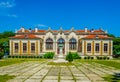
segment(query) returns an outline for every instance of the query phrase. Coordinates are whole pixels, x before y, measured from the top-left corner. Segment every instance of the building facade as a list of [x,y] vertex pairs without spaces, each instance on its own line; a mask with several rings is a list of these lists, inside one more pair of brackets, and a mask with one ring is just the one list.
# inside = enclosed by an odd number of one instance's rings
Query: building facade
[[47,52],[54,52],[56,56],[57,55],[61,55],[59,54],[65,55],[70,52],[77,52],[82,56],[87,56],[85,55],[94,56],[111,56],[113,52],[113,42],[111,37],[108,37],[107,32],[104,31],[100,29],[99,30],[95,30],[93,29],[89,30],[86,28],[83,30],[74,30],[74,28],[73,28],[69,30],[64,30],[61,28],[58,30],[53,30],[50,28],[47,30],[40,30],[37,28],[36,28],[33,30],[30,29],[28,30],[22,27],[21,28],[21,29],[17,31],[16,30],[16,35],[12,37],[10,37],[9,46],[10,44],[10,55],[39,55],[43,54]]

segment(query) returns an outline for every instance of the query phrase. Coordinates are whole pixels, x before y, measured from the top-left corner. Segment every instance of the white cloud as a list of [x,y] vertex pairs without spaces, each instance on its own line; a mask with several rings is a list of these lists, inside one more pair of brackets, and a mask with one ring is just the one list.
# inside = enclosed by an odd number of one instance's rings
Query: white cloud
[[6,8],[10,8],[15,6],[15,0],[11,0],[7,1],[4,1],[0,2],[0,7]]
[[10,17],[17,18],[18,16],[14,14],[9,14],[6,16]]
[[49,27],[47,25],[41,24],[37,24],[38,27]]

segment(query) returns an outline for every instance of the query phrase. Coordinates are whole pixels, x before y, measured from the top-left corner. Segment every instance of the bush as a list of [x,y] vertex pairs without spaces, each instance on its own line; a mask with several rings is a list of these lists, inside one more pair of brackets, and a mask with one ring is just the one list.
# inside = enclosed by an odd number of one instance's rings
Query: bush
[[87,57],[84,57],[84,59],[87,59]]
[[49,59],[53,59],[54,55],[54,52],[48,52],[44,54],[44,58]]
[[105,60],[108,58],[105,56],[102,58]]
[[4,52],[0,52],[0,59],[2,59],[4,55]]
[[81,57],[79,56],[77,52],[72,53],[74,52],[70,53],[72,54],[73,59],[81,59]]
[[66,57],[66,60],[69,60],[67,61],[72,62],[73,61],[73,57],[71,53],[72,52],[69,52]]
[[91,59],[94,59],[94,57],[91,57]]
[[10,54],[8,57],[9,58],[11,58]]
[[103,60],[104,58],[104,60],[109,59],[110,59],[110,58],[106,56],[102,57],[97,56],[98,61],[99,60]]
[[111,58],[107,57],[107,61],[108,60]]

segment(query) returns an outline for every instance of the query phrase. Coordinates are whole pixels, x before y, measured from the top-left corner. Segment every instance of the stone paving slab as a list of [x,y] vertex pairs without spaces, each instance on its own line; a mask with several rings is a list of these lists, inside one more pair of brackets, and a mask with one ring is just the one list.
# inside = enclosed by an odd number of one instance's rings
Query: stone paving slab
[[60,80],[60,82],[76,82],[73,80]]
[[72,80],[73,79],[72,75],[70,76],[61,76],[61,80]]
[[42,80],[40,79],[28,79],[23,82],[40,82]]
[[6,74],[10,75],[14,75],[16,76],[15,78],[8,81],[9,82],[42,82],[40,81],[45,82],[58,82],[59,79],[60,81],[61,82],[75,82],[75,78],[76,80],[76,82],[108,82],[106,81],[101,77],[104,75],[109,74],[113,74],[115,72],[120,72],[120,70],[118,69],[113,68],[105,66],[100,64],[92,63],[88,64],[90,63],[81,63],[79,62],[72,66],[57,66],[47,65],[47,63],[39,62],[25,62],[21,64],[17,64],[1,67],[0,68],[0,75]]
[[58,76],[46,76],[45,79],[48,80],[58,80]]
[[58,80],[44,80],[41,82],[58,82]]

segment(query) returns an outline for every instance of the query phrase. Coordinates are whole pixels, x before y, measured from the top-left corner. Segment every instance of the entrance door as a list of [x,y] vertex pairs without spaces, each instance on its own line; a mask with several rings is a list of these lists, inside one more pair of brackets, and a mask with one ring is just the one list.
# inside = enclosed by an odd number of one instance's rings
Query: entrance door
[[60,38],[58,41],[58,45],[57,49],[58,47],[57,53],[60,54],[64,54],[65,50],[65,43],[64,39]]
[[60,54],[63,54],[63,47],[59,47],[59,50]]

